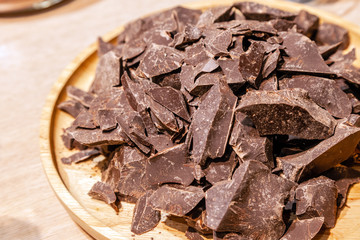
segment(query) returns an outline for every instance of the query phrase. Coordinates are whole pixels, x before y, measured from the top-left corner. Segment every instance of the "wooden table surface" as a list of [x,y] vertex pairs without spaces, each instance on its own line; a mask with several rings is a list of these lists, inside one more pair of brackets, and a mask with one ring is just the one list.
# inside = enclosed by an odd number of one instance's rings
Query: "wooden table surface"
[[[58,8],[37,15],[8,18],[0,18],[0,171],[0,239],[25,239],[29,240],[44,239],[93,239],[73,222],[56,198],[49,185],[41,166],[38,143],[40,114],[47,95],[51,87],[67,64],[74,59],[79,52],[95,41],[97,36],[101,36],[118,26],[150,12],[188,2],[194,0],[133,0],[129,1],[109,0],[74,0]],[[356,24],[360,24],[360,0],[318,0],[307,4],[318,8],[333,12]]]

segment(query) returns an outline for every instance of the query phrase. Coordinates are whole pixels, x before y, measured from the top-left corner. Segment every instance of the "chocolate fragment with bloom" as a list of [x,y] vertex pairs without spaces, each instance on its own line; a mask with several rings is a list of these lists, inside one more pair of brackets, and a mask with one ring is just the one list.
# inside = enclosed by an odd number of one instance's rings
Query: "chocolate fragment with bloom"
[[231,177],[235,168],[238,163],[238,159],[234,151],[230,151],[232,152],[229,154],[225,154],[222,158],[218,159],[216,159],[210,163],[210,165],[204,170],[206,179],[209,182],[214,185],[216,183],[224,180],[228,180],[232,178]]
[[339,123],[336,128],[334,135],[329,138],[322,141],[315,146],[303,152],[287,156],[277,158],[278,166],[282,169],[285,176],[289,179],[295,181],[301,181],[309,178],[312,176],[316,176],[329,169],[346,160],[351,156],[360,140],[360,128],[349,126],[343,123]]
[[104,41],[101,37],[98,37],[98,48],[97,52],[99,57],[103,56],[105,54],[110,51],[114,50],[115,49],[115,45],[112,44]]
[[86,107],[90,107],[91,104],[95,97],[91,94],[73,86],[68,86],[66,89],[67,95],[71,98],[79,102],[84,106]]
[[250,160],[241,164],[234,174],[231,180],[219,182],[209,189],[206,193],[206,225],[215,231],[241,232],[243,235],[253,239],[259,239],[266,236],[272,239],[279,239],[285,231],[285,225],[282,218],[282,213],[285,199],[289,194],[291,188],[295,186],[295,183],[275,175],[263,164],[257,161]]
[[314,31],[315,33],[319,26],[319,17],[310,13],[304,10],[301,10],[295,18],[294,21],[295,22],[297,26],[299,31],[303,34],[310,38],[311,37],[312,37],[314,33]]
[[301,219],[306,219],[316,217],[324,217],[324,227],[331,228],[335,226],[336,219],[337,207],[336,200],[337,202],[338,191],[334,181],[324,176],[319,176],[321,177],[311,179],[307,181],[300,184],[296,189],[295,195],[296,203],[296,215]]
[[234,6],[239,9],[240,9],[247,19],[251,19],[265,21],[272,19],[275,19],[280,18],[292,20],[296,15],[296,14],[289,12],[284,11],[261,4],[252,2],[242,2],[240,3],[236,3]]
[[184,216],[197,206],[197,204],[203,199],[205,195],[202,189],[198,187],[190,186],[186,187],[164,185],[158,189],[150,196],[149,201],[150,206],[154,208],[176,216]]
[[288,229],[285,234],[280,240],[309,240],[313,239],[320,230],[323,225],[324,221],[324,217],[316,217],[307,219],[299,220],[301,219],[294,220]]
[[254,123],[261,136],[277,134],[284,135],[291,135],[306,139],[324,139],[333,135],[336,124],[335,120],[328,112],[317,105],[308,97],[308,93],[302,89],[297,88],[274,91],[249,91],[243,96],[237,109],[250,117]]
[[68,157],[65,157],[61,158],[61,162],[64,164],[78,163],[79,162],[87,160],[91,158],[100,154],[100,151],[96,149],[88,149],[77,152]]
[[190,227],[189,226],[185,233],[185,236],[190,240],[204,240],[204,238],[194,229]]
[[315,40],[318,45],[330,45],[335,44],[341,42],[341,46],[340,49],[346,49],[349,45],[350,41],[349,34],[347,30],[337,25],[329,23],[322,23],[317,30],[317,32]]
[[100,182],[96,182],[88,193],[89,196],[95,199],[97,199],[103,201],[108,204],[115,209],[116,212],[120,211],[119,210],[117,204],[116,205],[117,198],[114,192],[111,188],[110,186],[105,183]]
[[142,234],[151,230],[155,228],[160,221],[161,219],[161,212],[157,210],[154,210],[149,204],[149,199],[153,192],[152,190],[148,191],[142,196],[137,200],[134,210],[131,226],[131,231],[136,234]]
[[76,118],[79,114],[81,112],[86,109],[79,101],[73,100],[69,100],[62,102],[56,107],[59,109],[69,114],[73,117]]

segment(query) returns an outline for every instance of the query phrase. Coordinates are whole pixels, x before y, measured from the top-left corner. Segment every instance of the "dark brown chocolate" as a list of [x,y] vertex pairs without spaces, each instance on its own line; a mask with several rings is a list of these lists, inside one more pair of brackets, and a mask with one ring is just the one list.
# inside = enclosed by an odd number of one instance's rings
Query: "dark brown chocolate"
[[281,50],[277,49],[273,52],[269,53],[269,54],[266,58],[262,71],[262,76],[263,78],[267,78],[277,67],[278,61],[279,63],[280,55],[280,51]]
[[87,160],[91,158],[100,154],[100,151],[96,149],[88,149],[77,152],[68,157],[65,157],[61,158],[61,162],[64,164],[78,163],[79,162]]
[[290,190],[295,184],[271,173],[268,167],[257,161],[250,160],[241,164],[234,174],[232,180],[220,182],[216,184],[206,192],[206,208],[207,212],[206,219],[206,224],[215,231],[225,231],[240,232],[244,235],[252,239],[260,239],[264,237],[275,239],[279,239],[285,231],[285,225],[282,218],[282,213],[284,205],[284,200],[288,195]]
[[92,197],[93,198],[103,201],[108,204],[110,205],[114,205],[117,198],[114,192],[111,188],[110,186],[105,183],[100,182],[96,182],[88,193],[88,195]]
[[56,107],[59,109],[69,114],[73,117],[76,118],[79,114],[82,111],[87,109],[78,101],[74,100],[68,100],[63,102],[62,102]]
[[233,172],[238,163],[238,159],[234,151],[231,151],[231,153],[223,156],[224,157],[215,160],[210,163],[210,164],[204,171],[206,179],[209,182],[213,185],[218,182],[225,180],[230,180]]
[[295,18],[294,21],[296,24],[299,32],[300,32],[310,38],[311,38],[318,28],[319,26],[319,17],[310,13],[304,10],[301,10]]
[[322,217],[314,217],[314,218],[299,220],[301,219],[294,220],[285,234],[280,240],[309,240],[313,239],[320,230],[324,222],[324,218]]
[[134,210],[131,226],[131,231],[136,234],[142,234],[151,230],[156,227],[159,222],[160,222],[161,216],[161,212],[157,210],[154,210],[149,204],[149,199],[153,192],[154,191],[148,191],[142,196],[137,200]]
[[338,195],[338,191],[334,181],[324,176],[320,176],[320,177],[312,179],[302,183],[297,187],[295,195],[296,203],[296,215],[301,219],[306,219],[316,217],[324,217],[324,227],[331,228],[335,226],[337,209],[336,200]]
[[317,105],[308,97],[308,93],[304,90],[298,88],[275,91],[250,91],[245,95],[243,97],[237,109],[250,117],[254,123],[261,136],[277,134],[298,136],[298,137],[306,139],[324,139],[329,137],[333,134],[336,124],[335,120],[328,112]]
[[227,82],[230,86],[231,88],[234,84],[238,88],[244,85],[246,81],[243,78],[241,72],[240,74],[239,65],[239,58],[232,59],[226,58],[220,58],[219,57],[218,62],[222,70],[226,77]]
[[360,128],[348,126],[343,123],[339,123],[336,128],[333,136],[324,140],[312,148],[303,152],[283,157],[278,157],[277,160],[278,165],[282,168],[284,175],[288,178],[294,181],[301,181],[310,177],[315,176],[333,167],[349,158],[351,156],[360,140]]
[[247,19],[251,19],[265,21],[272,19],[280,18],[289,19],[293,19],[296,15],[293,13],[288,12],[273,8],[258,3],[250,2],[242,2],[240,3],[236,3],[234,6],[239,9],[240,9]]
[[322,23],[318,28],[315,40],[318,45],[330,45],[335,44],[341,42],[341,46],[340,49],[345,49],[349,46],[350,40],[349,35],[347,30],[337,25],[329,23]]
[[67,95],[71,98],[79,102],[86,107],[90,107],[91,104],[95,97],[93,95],[86,92],[80,89],[73,86],[68,86],[66,89]]
[[157,190],[150,196],[149,201],[150,206],[154,208],[176,216],[183,216],[190,212],[191,210],[195,208],[198,203],[203,199],[205,194],[201,188],[192,186],[185,187],[164,185]]
[[103,56],[105,54],[110,51],[114,50],[115,48],[115,46],[113,44],[103,41],[104,40],[100,37],[98,37],[98,47],[97,52],[99,57]]
[[190,240],[204,240],[204,238],[194,229],[190,227],[189,226],[185,233],[185,237],[186,237]]

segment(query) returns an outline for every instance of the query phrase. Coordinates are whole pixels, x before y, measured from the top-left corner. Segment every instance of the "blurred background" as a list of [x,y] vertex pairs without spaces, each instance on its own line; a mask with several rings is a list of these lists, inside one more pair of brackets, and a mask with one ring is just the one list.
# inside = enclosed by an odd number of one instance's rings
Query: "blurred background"
[[[41,166],[38,143],[40,114],[48,93],[63,69],[84,49],[96,40],[97,36],[102,36],[117,27],[148,13],[180,4],[192,2],[194,0],[133,0],[129,1],[119,0],[47,0],[43,1],[25,0],[0,0],[0,157],[0,239],[25,239],[29,240],[42,239],[92,239],[72,221],[51,190]],[[356,0],[292,0],[298,2],[302,2],[313,7],[334,13],[355,24],[360,24],[360,1]]]

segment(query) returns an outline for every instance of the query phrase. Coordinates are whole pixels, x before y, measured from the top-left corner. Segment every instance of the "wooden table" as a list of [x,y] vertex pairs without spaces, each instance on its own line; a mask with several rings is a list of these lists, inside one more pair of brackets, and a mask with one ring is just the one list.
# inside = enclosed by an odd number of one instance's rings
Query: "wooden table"
[[[62,70],[83,49],[95,41],[97,36],[101,36],[118,26],[150,12],[192,1],[193,0],[133,0],[129,1],[109,0],[76,0],[54,10],[36,15],[13,18],[0,18],[0,139],[0,239],[25,239],[29,240],[42,239],[92,239],[74,223],[57,200],[49,185],[43,172],[39,157],[39,147],[38,142],[40,114],[47,94]],[[308,4],[313,6],[333,12],[357,24],[360,24],[360,2],[356,0],[349,0],[333,1],[319,0]]]

